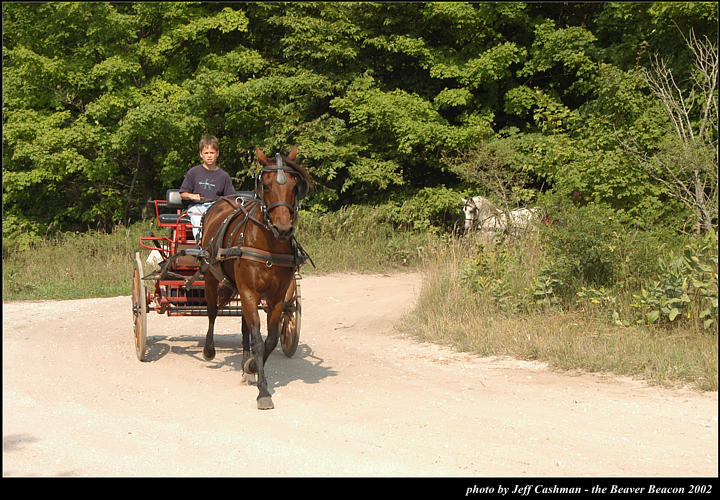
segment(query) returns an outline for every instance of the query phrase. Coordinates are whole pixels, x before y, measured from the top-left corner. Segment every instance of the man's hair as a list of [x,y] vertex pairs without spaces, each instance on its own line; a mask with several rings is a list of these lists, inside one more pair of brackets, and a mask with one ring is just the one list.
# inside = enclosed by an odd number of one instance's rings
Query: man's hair
[[219,152],[219,143],[218,139],[214,136],[208,134],[204,134],[200,140],[199,145],[199,151],[202,151],[206,147],[212,147]]

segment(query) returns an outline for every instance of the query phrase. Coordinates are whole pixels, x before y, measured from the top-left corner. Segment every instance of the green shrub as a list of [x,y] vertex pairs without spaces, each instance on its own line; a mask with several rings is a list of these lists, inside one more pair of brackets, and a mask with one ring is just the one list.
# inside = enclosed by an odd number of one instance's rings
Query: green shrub
[[632,305],[640,311],[641,315],[637,321],[647,323],[671,323],[685,319],[695,319],[702,324],[702,328],[716,331],[718,323],[718,261],[717,238],[711,233],[703,238],[690,240],[683,249],[682,253],[671,252],[667,256],[659,258],[659,279],[654,279],[633,296],[637,300]]
[[681,248],[687,238],[667,228],[642,228],[622,222],[613,209],[606,205],[592,203],[584,206],[576,206],[566,203],[547,209],[553,222],[541,232],[546,256],[545,269],[560,281],[555,291],[567,301],[574,300],[577,292],[583,288],[596,289],[606,288],[618,292],[636,291],[659,272],[659,257]]
[[379,219],[390,223],[399,229],[429,231],[435,233],[453,230],[462,224],[462,201],[463,193],[443,186],[423,188],[416,193],[390,202],[377,208]]
[[494,245],[486,245],[481,236],[468,235],[458,241],[473,242],[467,249],[468,254],[460,262],[460,282],[467,291],[475,296],[480,307],[498,310],[504,313],[513,313],[526,312],[537,308],[536,298],[533,294],[537,287],[535,281],[542,271],[538,271],[542,263],[543,256],[537,235],[532,233],[522,240],[509,238],[496,241]]
[[543,308],[559,304],[562,301],[558,295],[558,290],[562,289],[564,282],[559,278],[557,272],[544,268],[535,278],[532,285],[533,304],[538,307]]
[[611,286],[618,280],[622,266],[619,254],[615,251],[619,246],[625,230],[609,206],[591,204],[583,207],[566,207],[559,213],[552,215],[558,220],[542,232],[547,258],[546,266],[547,274],[552,274],[557,286],[557,292],[565,298],[570,298],[583,286]]
[[9,213],[4,213],[2,223],[2,249],[3,257],[12,253],[20,251],[20,252],[29,250],[32,246],[41,243],[43,239],[42,235],[43,231],[47,232],[47,225],[43,229],[43,225]]
[[480,300],[488,300],[496,308],[505,312],[517,310],[517,301],[512,292],[509,277],[512,267],[509,261],[507,247],[499,246],[494,250],[489,250],[480,245],[478,254],[473,258],[464,259],[461,269],[461,281],[464,286],[479,296]]

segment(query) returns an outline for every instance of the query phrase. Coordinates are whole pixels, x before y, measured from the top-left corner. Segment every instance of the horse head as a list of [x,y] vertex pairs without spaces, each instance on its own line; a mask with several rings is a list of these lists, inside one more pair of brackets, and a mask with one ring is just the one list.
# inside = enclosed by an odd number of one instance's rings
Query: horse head
[[475,228],[480,229],[489,229],[485,226],[492,226],[497,224],[498,219],[502,216],[502,212],[491,202],[486,198],[482,196],[477,196],[467,199],[463,198],[463,210],[465,218],[465,230],[468,231]]
[[300,201],[307,195],[310,185],[311,179],[308,173],[303,167],[296,163],[297,146],[294,146],[288,156],[284,156],[278,153],[271,159],[256,145],[255,150],[257,158],[262,167],[256,182],[256,192],[262,203],[265,222],[276,238],[283,240],[289,240],[294,232],[294,226]]
[[477,218],[477,209],[472,199],[467,199],[463,198],[462,200],[464,204],[463,208],[464,218],[464,228],[466,232],[471,229],[473,223]]

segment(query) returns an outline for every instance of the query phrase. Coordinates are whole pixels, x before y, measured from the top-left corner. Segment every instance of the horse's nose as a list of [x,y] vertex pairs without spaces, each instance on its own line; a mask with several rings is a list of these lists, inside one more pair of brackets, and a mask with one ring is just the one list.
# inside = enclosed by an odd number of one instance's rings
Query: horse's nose
[[274,228],[276,231],[276,238],[283,240],[289,240],[293,234],[295,229],[293,225],[286,225],[288,226],[280,225],[275,225]]

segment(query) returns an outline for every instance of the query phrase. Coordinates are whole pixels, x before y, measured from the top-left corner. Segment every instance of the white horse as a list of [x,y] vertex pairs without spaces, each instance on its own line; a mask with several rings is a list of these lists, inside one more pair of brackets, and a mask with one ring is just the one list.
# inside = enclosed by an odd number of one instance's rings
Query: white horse
[[516,208],[507,213],[501,210],[484,197],[477,196],[469,199],[463,199],[464,205],[463,210],[465,217],[465,230],[476,229],[480,232],[517,234],[522,233],[535,227],[534,222],[540,220],[543,214],[539,207],[531,208]]

